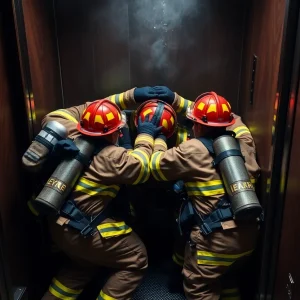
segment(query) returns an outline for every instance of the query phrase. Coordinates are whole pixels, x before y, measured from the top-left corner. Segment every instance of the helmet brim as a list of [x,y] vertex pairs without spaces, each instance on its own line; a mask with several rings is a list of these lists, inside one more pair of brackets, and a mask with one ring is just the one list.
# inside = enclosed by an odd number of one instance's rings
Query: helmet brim
[[88,131],[83,128],[82,127],[80,123],[79,121],[77,125],[77,130],[84,135],[95,137],[97,137],[106,136],[115,132],[119,130],[125,126],[126,124],[126,113],[122,111],[121,112],[121,119],[120,123],[117,127],[113,128],[106,132],[94,132]]
[[210,122],[204,122],[204,121],[193,116],[189,114],[186,114],[186,116],[187,118],[195,123],[197,123],[205,126],[212,127],[227,127],[233,125],[235,123],[235,119],[234,118],[229,122],[220,123]]

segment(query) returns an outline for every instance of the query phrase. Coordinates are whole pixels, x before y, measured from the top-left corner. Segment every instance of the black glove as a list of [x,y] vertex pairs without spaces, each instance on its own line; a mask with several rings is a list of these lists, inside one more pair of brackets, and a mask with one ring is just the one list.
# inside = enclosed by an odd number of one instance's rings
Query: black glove
[[60,140],[60,141],[56,143],[52,151],[52,155],[56,156],[57,157],[75,157],[79,152],[80,151],[73,141],[70,139],[63,139],[65,140]]
[[171,105],[174,101],[175,95],[175,93],[171,91],[168,87],[164,86],[154,86],[153,88],[156,94],[157,94],[157,98]]
[[134,93],[134,98],[136,102],[140,103],[148,100],[157,98],[158,97],[157,92],[152,88],[154,87],[145,86],[147,87],[135,88]]
[[149,114],[145,116],[144,122],[142,122],[141,117],[139,117],[137,131],[138,134],[144,133],[149,135],[153,137],[154,139],[161,131],[162,127],[157,127],[157,122],[156,118],[152,117],[151,121],[149,121]]
[[133,149],[132,144],[131,138],[130,136],[130,132],[128,126],[124,126],[126,127],[121,128],[121,134],[119,138],[119,146],[123,147],[127,149]]

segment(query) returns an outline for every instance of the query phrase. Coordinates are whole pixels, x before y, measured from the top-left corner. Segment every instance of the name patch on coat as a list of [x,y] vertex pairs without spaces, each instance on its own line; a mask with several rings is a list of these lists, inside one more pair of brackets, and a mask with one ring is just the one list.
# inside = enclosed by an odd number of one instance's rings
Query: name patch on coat
[[61,195],[64,192],[67,186],[65,183],[54,177],[50,177],[52,178],[49,178],[45,186],[52,188],[59,192]]
[[230,189],[232,196],[238,193],[245,191],[255,191],[253,184],[249,181],[239,181],[235,182],[230,185]]

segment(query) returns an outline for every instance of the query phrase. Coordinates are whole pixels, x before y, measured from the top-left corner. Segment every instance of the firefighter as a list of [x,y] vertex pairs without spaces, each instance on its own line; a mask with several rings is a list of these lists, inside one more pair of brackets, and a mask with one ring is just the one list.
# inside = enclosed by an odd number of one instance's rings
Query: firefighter
[[[139,184],[145,182],[150,175],[149,160],[153,150],[154,138],[162,129],[156,125],[155,117],[150,120],[139,121],[137,128],[138,135],[135,141],[134,149],[130,151],[130,141],[126,127],[126,117],[116,104],[117,100],[113,101],[102,99],[88,104],[57,111],[49,114],[43,119],[43,125],[51,120],[58,121],[66,127],[69,133],[69,137],[74,138],[80,135],[88,136],[97,146],[98,151],[93,157],[89,167],[82,174],[68,199],[63,206],[59,216],[49,217],[49,227],[53,240],[63,252],[71,259],[53,279],[49,289],[42,299],[76,299],[90,280],[94,277],[101,267],[106,267],[112,270],[97,299],[106,300],[121,300],[130,299],[134,291],[141,281],[147,266],[147,255],[145,247],[141,240],[123,220],[115,218],[111,208],[111,204],[118,193],[122,184]],[[116,146],[121,129],[123,133],[123,147]],[[81,229],[88,227],[94,230],[87,236],[83,236]],[[119,99],[120,103],[126,103],[126,97]]]
[[[256,219],[246,221],[234,219],[232,214],[222,215],[224,211],[228,212],[229,201],[219,172],[212,164],[213,158],[205,141],[211,141],[230,131],[234,132],[245,160],[245,166],[253,183],[258,178],[260,169],[256,161],[256,154],[255,145],[251,133],[238,115],[232,113],[229,101],[213,92],[209,92],[199,96],[193,104],[187,108],[187,118],[193,122],[193,138],[167,150],[166,137],[160,134],[155,140],[155,148],[150,162],[150,166],[153,177],[159,181],[183,180],[190,202],[188,207],[192,217],[188,219],[189,241],[186,245],[183,270],[185,296],[190,300],[202,299],[207,300],[219,300],[221,293],[223,298],[240,299],[235,289],[226,289],[222,283],[226,278],[225,274],[229,274],[239,267],[252,252],[255,247],[258,233],[258,225]],[[180,97],[176,97],[172,105],[174,107],[180,107]]]

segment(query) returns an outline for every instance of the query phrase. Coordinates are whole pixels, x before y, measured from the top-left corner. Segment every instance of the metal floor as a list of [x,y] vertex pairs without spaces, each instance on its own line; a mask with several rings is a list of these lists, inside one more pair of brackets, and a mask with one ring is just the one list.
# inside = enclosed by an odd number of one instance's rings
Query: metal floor
[[169,288],[169,284],[172,279],[174,285],[177,285],[177,289],[181,289],[182,281],[178,280],[178,275],[174,271],[170,272],[171,265],[173,262],[168,261],[158,266],[159,265],[152,266],[150,265],[147,273],[142,283],[137,290],[132,300],[184,300],[185,298],[182,292],[179,291],[175,292],[171,292]]

